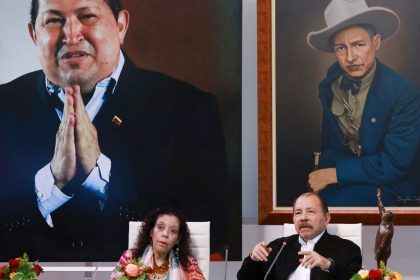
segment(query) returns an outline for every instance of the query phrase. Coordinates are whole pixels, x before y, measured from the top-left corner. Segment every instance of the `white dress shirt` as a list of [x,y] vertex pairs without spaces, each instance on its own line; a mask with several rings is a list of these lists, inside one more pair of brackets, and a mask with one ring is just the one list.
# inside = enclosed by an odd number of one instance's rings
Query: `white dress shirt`
[[[310,280],[310,276],[311,270],[301,265],[299,265],[296,270],[289,275],[288,280]],[[326,231],[324,230],[317,236],[313,239],[306,242],[299,236],[299,242],[301,245],[301,250],[299,251],[313,251],[313,249],[315,245],[319,240],[324,233]]]

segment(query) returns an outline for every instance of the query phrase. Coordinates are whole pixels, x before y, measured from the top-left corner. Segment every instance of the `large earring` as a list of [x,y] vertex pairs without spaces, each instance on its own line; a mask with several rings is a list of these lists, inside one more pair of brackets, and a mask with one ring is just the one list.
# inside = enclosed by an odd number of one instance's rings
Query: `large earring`
[[176,244],[175,249],[175,256],[178,260],[179,262],[179,248],[178,244]]

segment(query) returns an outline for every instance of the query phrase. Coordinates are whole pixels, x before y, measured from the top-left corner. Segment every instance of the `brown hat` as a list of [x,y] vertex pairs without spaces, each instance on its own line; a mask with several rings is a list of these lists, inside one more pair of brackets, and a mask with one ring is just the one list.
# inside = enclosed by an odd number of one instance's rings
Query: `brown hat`
[[327,27],[321,30],[310,32],[307,37],[307,42],[313,49],[325,52],[331,52],[333,51],[330,44],[330,37],[344,28],[359,24],[367,24],[372,25],[381,36],[382,40],[384,40],[388,38],[398,30],[400,22],[398,15],[392,10],[382,7],[368,7],[365,0],[332,0],[325,10],[324,15]]

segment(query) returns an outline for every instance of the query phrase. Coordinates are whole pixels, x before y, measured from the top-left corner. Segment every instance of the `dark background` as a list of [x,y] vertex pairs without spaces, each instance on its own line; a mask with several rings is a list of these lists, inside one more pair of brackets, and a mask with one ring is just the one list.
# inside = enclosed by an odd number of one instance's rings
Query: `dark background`
[[138,67],[163,73],[194,85],[203,90],[213,94],[217,97],[226,143],[230,180],[233,196],[231,203],[232,213],[225,213],[230,216],[229,240],[230,252],[229,256],[233,261],[241,259],[241,118],[241,95],[242,1],[238,0],[231,1],[219,0],[188,0],[178,1],[156,0],[122,0],[123,7],[130,11],[130,24],[123,49]]
[[[321,106],[318,97],[318,83],[325,77],[327,69],[336,60],[334,55],[313,50],[306,42],[307,34],[312,31],[317,31],[326,27],[324,16],[324,10],[331,1],[327,0],[308,1],[304,0],[277,0],[275,9],[276,15],[276,92],[276,108],[277,188],[277,206],[291,206],[293,199],[299,194],[306,191],[306,183],[308,175],[313,170],[314,158],[313,153],[320,150]],[[379,6],[388,8],[396,12],[400,18],[400,30],[382,44],[378,52],[379,60],[420,86],[420,61],[418,57],[418,48],[420,44],[420,18],[417,13],[420,9],[420,0],[367,0],[368,7]]]

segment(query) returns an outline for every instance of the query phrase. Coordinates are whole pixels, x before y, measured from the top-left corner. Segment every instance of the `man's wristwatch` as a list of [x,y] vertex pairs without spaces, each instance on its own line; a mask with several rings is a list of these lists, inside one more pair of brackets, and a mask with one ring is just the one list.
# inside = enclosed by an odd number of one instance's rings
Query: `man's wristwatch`
[[331,272],[334,268],[334,260],[330,258],[326,258],[330,261],[330,266],[324,271],[328,272]]

